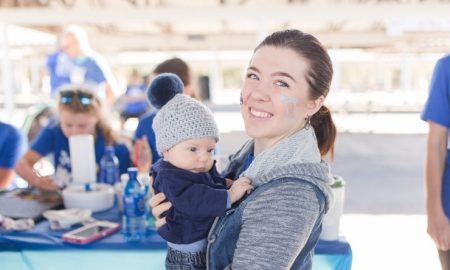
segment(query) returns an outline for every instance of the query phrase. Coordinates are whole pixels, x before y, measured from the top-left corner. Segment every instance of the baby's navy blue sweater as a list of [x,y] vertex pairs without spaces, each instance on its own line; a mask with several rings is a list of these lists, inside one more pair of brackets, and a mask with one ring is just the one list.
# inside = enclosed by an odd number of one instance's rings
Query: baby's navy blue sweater
[[219,176],[214,164],[210,171],[205,173],[196,173],[176,167],[161,159],[152,166],[151,173],[154,181],[153,186],[155,193],[163,192],[168,200],[174,205],[165,214],[166,220],[166,224],[157,231],[166,241],[176,244],[188,244],[206,238],[215,217],[224,215],[227,208],[228,192],[225,185],[225,179]]

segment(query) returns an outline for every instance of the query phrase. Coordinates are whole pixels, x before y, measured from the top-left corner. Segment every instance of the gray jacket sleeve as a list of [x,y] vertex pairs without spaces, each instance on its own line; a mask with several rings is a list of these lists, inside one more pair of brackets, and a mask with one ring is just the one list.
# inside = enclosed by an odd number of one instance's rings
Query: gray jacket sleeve
[[232,264],[232,269],[290,269],[296,257],[302,249],[307,241],[320,212],[320,208],[316,193],[311,185],[294,183],[286,183],[267,190],[256,197],[245,207],[243,214],[243,222]]

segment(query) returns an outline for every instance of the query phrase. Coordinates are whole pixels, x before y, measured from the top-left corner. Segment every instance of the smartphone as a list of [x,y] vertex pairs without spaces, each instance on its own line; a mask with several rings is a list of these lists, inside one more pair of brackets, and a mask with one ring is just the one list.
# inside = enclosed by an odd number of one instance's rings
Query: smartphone
[[88,224],[76,229],[63,234],[62,240],[66,242],[78,244],[87,244],[99,239],[103,238],[117,231],[121,226],[117,223],[106,221],[95,221],[95,222]]

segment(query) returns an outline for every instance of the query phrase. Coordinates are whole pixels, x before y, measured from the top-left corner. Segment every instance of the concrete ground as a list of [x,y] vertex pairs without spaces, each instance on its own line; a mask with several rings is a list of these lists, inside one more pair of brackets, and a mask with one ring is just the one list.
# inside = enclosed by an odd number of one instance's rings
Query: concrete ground
[[[343,177],[346,182],[346,197],[345,208],[347,214],[387,214],[420,215],[425,214],[424,203],[424,183],[423,179],[424,171],[425,135],[359,134],[339,133],[336,142],[334,159],[329,161],[332,173]],[[221,152],[225,154],[231,153],[230,149],[236,150],[248,138],[242,130],[221,134]]]

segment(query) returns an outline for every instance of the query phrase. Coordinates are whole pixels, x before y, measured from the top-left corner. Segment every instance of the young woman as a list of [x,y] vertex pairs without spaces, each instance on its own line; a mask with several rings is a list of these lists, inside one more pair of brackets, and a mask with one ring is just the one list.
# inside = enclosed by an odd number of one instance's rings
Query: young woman
[[[16,168],[17,173],[31,185],[40,189],[52,191],[62,188],[71,182],[71,168],[69,146],[69,137],[73,135],[86,134],[92,134],[95,139],[95,152],[97,167],[107,145],[114,145],[115,153],[119,160],[120,173],[125,173],[128,167],[131,166],[130,154],[126,145],[118,142],[110,126],[103,120],[102,113],[101,103],[97,97],[88,90],[73,86],[69,86],[60,92],[58,103],[59,119],[50,123],[40,132],[30,148],[19,161]],[[49,154],[53,154],[53,164],[55,168],[55,175],[45,176],[39,175],[33,168],[34,164]]]
[[[321,158],[333,149],[336,132],[330,113],[323,103],[329,91],[333,72],[330,57],[324,48],[315,37],[297,30],[287,30],[274,33],[267,37],[256,48],[248,67],[242,89],[241,104],[241,113],[244,120],[246,133],[252,138],[237,153],[230,157],[230,164],[223,176],[235,179],[241,175],[252,179],[252,185],[256,187],[253,192],[224,216],[217,219],[208,236],[207,265],[209,269],[311,269],[313,251],[320,234],[323,215],[327,210],[331,199],[329,185],[329,173],[327,164]],[[171,205],[163,202],[164,195],[160,193],[153,197],[151,203],[154,215],[158,216]],[[159,219],[157,225],[163,224],[165,219]]]

